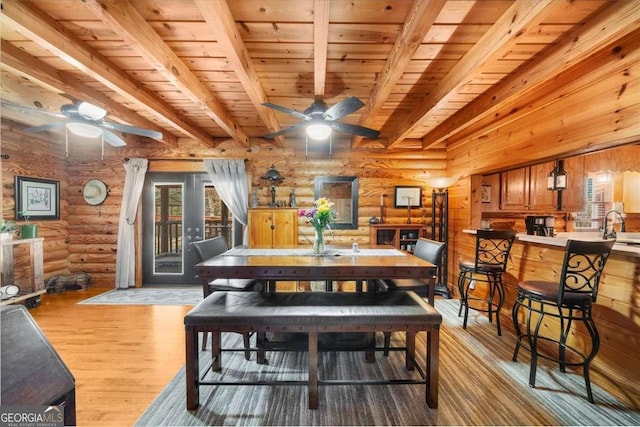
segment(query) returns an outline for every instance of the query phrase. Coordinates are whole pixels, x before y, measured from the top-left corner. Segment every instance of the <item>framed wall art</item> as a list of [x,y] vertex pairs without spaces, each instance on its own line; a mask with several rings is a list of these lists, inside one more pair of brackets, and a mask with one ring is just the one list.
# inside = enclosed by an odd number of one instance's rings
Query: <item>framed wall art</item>
[[30,220],[59,219],[59,181],[21,176],[15,176],[15,196],[16,200],[15,207],[15,215],[17,220]]
[[422,206],[422,188],[418,186],[396,186],[394,193],[394,207],[397,208],[411,207],[412,208],[418,208]]
[[484,203],[491,203],[491,186],[489,185],[483,184],[481,187],[481,202]]

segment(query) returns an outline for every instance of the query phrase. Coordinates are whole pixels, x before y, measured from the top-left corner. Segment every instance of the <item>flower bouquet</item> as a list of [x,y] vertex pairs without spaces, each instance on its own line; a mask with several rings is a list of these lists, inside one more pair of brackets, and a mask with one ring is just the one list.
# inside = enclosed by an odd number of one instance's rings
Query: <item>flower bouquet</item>
[[314,202],[314,207],[311,209],[302,209],[298,212],[299,217],[305,217],[314,228],[315,234],[315,238],[313,244],[313,252],[316,254],[323,254],[325,249],[324,242],[324,229],[330,229],[330,223],[335,221],[336,217],[336,213],[333,207],[335,205],[324,198],[320,198]]

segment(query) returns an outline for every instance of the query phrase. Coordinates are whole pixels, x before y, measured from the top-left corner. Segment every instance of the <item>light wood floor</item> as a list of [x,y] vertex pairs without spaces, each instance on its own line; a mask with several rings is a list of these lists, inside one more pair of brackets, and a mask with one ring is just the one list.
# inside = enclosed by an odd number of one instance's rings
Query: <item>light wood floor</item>
[[190,310],[191,306],[140,306],[78,305],[77,302],[108,290],[104,288],[91,288],[86,290],[44,295],[40,306],[29,311],[75,377],[76,383],[77,425],[82,426],[132,426],[184,364],[184,336],[183,317]]
[[183,317],[190,310],[190,306],[113,306],[79,305],[75,302],[109,290],[95,288],[86,290],[43,295],[41,305],[29,311],[75,377],[76,385],[77,426],[127,426],[133,424],[184,364],[184,336]]

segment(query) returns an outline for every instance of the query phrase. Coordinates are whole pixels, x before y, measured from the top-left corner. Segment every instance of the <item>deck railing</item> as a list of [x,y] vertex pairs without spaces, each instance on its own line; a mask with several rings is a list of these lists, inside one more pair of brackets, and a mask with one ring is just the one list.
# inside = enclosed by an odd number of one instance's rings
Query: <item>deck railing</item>
[[[182,221],[176,220],[162,222],[158,220],[155,224],[155,249],[157,255],[161,254],[180,253],[182,250],[183,244]],[[231,242],[231,224],[229,220],[213,219],[205,219],[204,234],[203,238],[206,239],[218,236],[223,236],[227,242]]]

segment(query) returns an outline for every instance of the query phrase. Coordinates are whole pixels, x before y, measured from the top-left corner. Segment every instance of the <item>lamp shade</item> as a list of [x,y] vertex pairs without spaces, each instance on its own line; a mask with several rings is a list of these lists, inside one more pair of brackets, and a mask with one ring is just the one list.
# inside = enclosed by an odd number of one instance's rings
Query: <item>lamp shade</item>
[[435,177],[428,180],[427,179],[427,184],[436,189],[437,189],[441,190],[449,187],[455,183],[456,181],[457,183],[457,177]]
[[106,115],[106,110],[94,105],[87,102],[81,102],[78,106],[78,113],[83,117],[89,120],[97,121],[103,119]]
[[102,129],[96,126],[90,124],[77,122],[69,122],[65,125],[69,131],[75,135],[82,137],[91,138],[96,138],[102,135]]
[[280,173],[280,172],[276,170],[274,165],[272,165],[269,169],[260,179],[264,179],[276,181],[280,181],[284,180],[284,178]]

